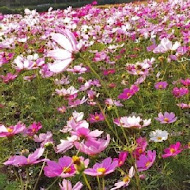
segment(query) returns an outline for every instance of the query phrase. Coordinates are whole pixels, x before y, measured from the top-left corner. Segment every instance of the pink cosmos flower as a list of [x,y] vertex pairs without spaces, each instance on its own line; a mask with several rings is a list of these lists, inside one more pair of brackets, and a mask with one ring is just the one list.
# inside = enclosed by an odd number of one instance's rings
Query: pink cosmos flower
[[58,111],[62,113],[65,113],[67,109],[65,106],[60,106],[62,107],[57,108],[57,112]]
[[72,32],[67,29],[66,29],[61,33],[52,33],[51,36],[53,40],[54,41],[63,48],[59,48],[57,47],[56,49],[48,51],[47,56],[55,59],[54,63],[48,64],[49,70],[55,73],[59,73],[65,70],[74,59],[73,54],[74,53],[78,52],[79,50],[80,49],[75,37]]
[[158,82],[155,84],[155,88],[158,89],[166,89],[168,85],[169,84],[165,81],[159,81],[161,82]]
[[86,72],[88,70],[86,68],[81,66],[82,65],[77,65],[76,67],[75,65],[73,69],[67,69],[67,71],[72,72],[74,74],[82,74]]
[[178,118],[174,116],[176,115],[172,112],[170,113],[166,112],[165,111],[163,115],[161,112],[159,113],[157,118],[155,118],[158,122],[159,120],[161,124],[172,123],[176,121],[177,119]]
[[5,75],[0,75],[0,79],[1,77],[4,83],[9,83],[9,82],[14,80],[17,76],[17,74],[7,73],[7,75],[3,76]]
[[140,137],[137,139],[136,140],[137,146],[133,153],[134,157],[138,159],[140,155],[144,153],[148,144],[146,138]]
[[81,99],[71,100],[69,99],[68,105],[70,106],[68,107],[72,107],[70,108],[75,107],[76,107],[80,105],[85,103],[87,100],[85,97],[85,96],[80,100]]
[[24,133],[29,136],[34,136],[34,134],[38,132],[42,127],[41,123],[39,122],[35,122],[33,123],[26,129]]
[[190,108],[190,103],[188,104],[184,103],[180,103],[176,105],[183,109],[188,108]]
[[153,164],[156,158],[156,151],[153,151],[149,150],[148,149],[147,154],[144,154],[140,155],[139,159],[136,161],[138,171],[141,172],[139,171],[144,171],[150,168]]
[[108,76],[106,75],[114,74],[115,73],[115,69],[108,69],[103,71],[103,75]]
[[190,79],[188,78],[184,80],[182,78],[181,81],[180,80],[181,84],[183,84],[185,86],[190,86]]
[[105,100],[105,104],[109,107],[113,106],[114,105],[118,107],[122,107],[124,105],[119,102],[121,101],[117,101],[110,98],[109,98]]
[[96,163],[93,167],[94,168],[89,168],[84,171],[85,174],[92,176],[104,176],[109,174],[113,172],[114,172],[114,171],[116,168],[118,164],[118,162],[117,161],[113,161],[112,163],[112,159],[109,157],[105,159],[100,163]]
[[125,100],[130,98],[136,93],[139,91],[139,87],[135,85],[132,85],[130,89],[128,88],[124,89],[122,93],[117,97],[120,99],[121,99]]
[[139,116],[137,117],[134,116],[130,117],[132,116],[128,117],[124,116],[125,117],[119,117],[121,118],[114,119],[114,123],[119,126],[126,128],[135,128],[140,129],[147,126],[151,124],[151,119],[146,120],[148,119],[142,120]]
[[82,152],[88,155],[92,156],[98,154],[107,148],[108,145],[110,141],[110,135],[107,135],[107,139],[106,140],[102,139],[96,139],[98,140],[91,142],[93,141],[80,142],[82,143],[78,142],[74,142],[75,147]]
[[65,179],[64,178],[61,185],[59,182],[59,185],[61,189],[62,190],[80,190],[83,186],[84,185],[80,182],[77,182],[74,186],[73,188],[72,185],[70,181]]
[[165,154],[162,155],[163,158],[165,158],[178,155],[181,151],[182,153],[182,150],[180,146],[181,146],[181,143],[180,142],[176,142],[176,144],[173,144],[169,146],[169,148],[164,149]]
[[119,181],[113,185],[115,185],[115,187],[110,189],[111,190],[120,189],[122,187],[127,187],[129,184],[132,178],[135,174],[135,170],[133,166],[132,166],[129,171],[129,174],[125,176],[124,177],[122,181]]
[[118,167],[122,166],[126,160],[127,156],[128,156],[128,152],[123,152],[125,151],[119,153],[119,158],[113,158],[115,159],[113,160],[118,162]]
[[48,161],[48,159],[43,159],[37,160],[43,155],[44,149],[45,148],[38,148],[40,149],[35,149],[37,150],[33,153],[29,154],[27,158],[24,156],[11,156],[5,163],[4,161],[4,165],[12,165],[17,167],[26,165],[30,165],[40,163],[38,162]]
[[107,58],[107,56],[106,52],[102,51],[103,52],[97,52],[95,55],[94,59],[92,59],[96,62],[103,61]]
[[56,93],[60,96],[62,96],[67,99],[75,99],[77,96],[77,94],[79,90],[76,89],[72,86],[71,85],[68,89],[62,88],[61,90],[57,89],[55,89]]
[[0,125],[0,137],[11,137],[19,133],[23,133],[26,128],[24,124],[18,123],[17,124],[13,126],[5,127],[4,125]]
[[100,121],[104,121],[105,119],[103,114],[102,113],[98,113],[96,111],[94,115],[92,114],[89,115],[89,119],[88,119],[90,123],[95,123]]
[[58,163],[54,161],[47,161],[47,166],[44,167],[44,173],[46,176],[51,178],[52,177],[58,177],[58,176],[63,178],[70,177],[74,176],[74,175],[76,172],[73,162],[71,157],[68,156],[64,156],[58,160]]
[[53,136],[51,132],[49,131],[46,132],[48,133],[42,133],[38,135],[40,136],[34,135],[34,141],[37,142],[41,142],[41,146],[40,144],[41,147],[45,146],[49,144],[53,144],[53,140],[52,136]]
[[174,87],[172,91],[173,95],[177,98],[179,98],[189,93],[189,92],[188,88],[183,87],[179,88],[175,87],[175,89]]

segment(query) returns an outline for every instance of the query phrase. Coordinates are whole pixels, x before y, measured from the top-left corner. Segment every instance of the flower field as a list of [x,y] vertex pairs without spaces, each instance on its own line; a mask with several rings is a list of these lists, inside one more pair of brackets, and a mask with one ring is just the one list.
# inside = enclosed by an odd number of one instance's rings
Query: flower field
[[39,13],[34,10],[25,9],[24,15],[0,15],[0,151],[0,189],[5,190],[109,190],[121,189],[142,190],[190,190],[190,45],[190,0],[170,0],[165,2],[131,3],[114,6],[100,7],[96,6],[96,2],[77,9],[69,7],[65,10],[54,10],[50,8],[47,12]]

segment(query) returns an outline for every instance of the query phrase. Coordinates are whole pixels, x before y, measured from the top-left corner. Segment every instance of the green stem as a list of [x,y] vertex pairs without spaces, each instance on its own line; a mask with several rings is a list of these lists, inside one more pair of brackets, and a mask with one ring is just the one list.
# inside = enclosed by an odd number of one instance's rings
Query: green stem
[[57,182],[59,178],[56,178],[48,188],[45,189],[48,190]]
[[85,182],[89,190],[93,190],[92,189],[89,183],[87,177],[86,179],[86,175],[84,173],[82,174]]
[[101,188],[99,176],[97,176],[98,188],[100,190],[101,190]]
[[25,190],[29,189],[28,188],[29,178],[29,171],[27,167],[26,169],[26,175],[27,177],[25,186]]
[[105,188],[105,181],[103,176],[102,181],[102,190],[106,189]]
[[[33,190],[36,190],[38,183],[42,173],[44,167],[46,162],[44,161],[39,174],[34,187]],[[45,156],[45,159],[47,159],[48,151],[48,149]]]
[[21,173],[19,173],[20,181],[21,186],[21,190],[24,190],[24,186],[22,178]]

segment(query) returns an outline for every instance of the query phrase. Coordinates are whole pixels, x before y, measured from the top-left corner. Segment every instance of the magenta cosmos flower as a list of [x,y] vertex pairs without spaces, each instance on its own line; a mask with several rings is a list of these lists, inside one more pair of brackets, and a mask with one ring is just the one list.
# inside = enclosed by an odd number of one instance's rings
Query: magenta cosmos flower
[[34,136],[36,132],[37,133],[42,127],[42,126],[40,122],[35,122],[33,123],[25,130],[25,134],[29,136]]
[[62,184],[59,184],[59,185],[61,189],[62,190],[80,190],[83,186],[84,185],[80,182],[77,182],[74,186],[73,188],[72,185],[70,181],[65,179],[62,181]]
[[180,80],[181,84],[183,84],[185,86],[190,86],[190,79],[188,78],[184,80],[182,78],[181,81]]
[[119,157],[117,158],[113,158],[115,159],[113,160],[118,162],[118,167],[122,166],[126,160],[127,156],[128,156],[128,152],[123,151],[119,153]]
[[102,113],[98,113],[96,111],[94,115],[92,114],[90,114],[89,119],[88,119],[90,123],[95,123],[100,121],[104,121],[104,119],[105,119],[103,114]]
[[176,142],[176,144],[173,144],[169,146],[171,147],[164,149],[165,154],[162,155],[163,158],[165,158],[178,155],[182,150],[181,147],[180,149],[181,143],[180,142]]
[[177,98],[179,98],[189,93],[189,92],[188,88],[183,87],[179,88],[175,87],[175,89],[174,87],[172,91],[173,95]]
[[57,47],[56,49],[48,51],[47,56],[55,59],[54,63],[48,65],[48,66],[50,70],[51,71],[55,73],[59,73],[65,70],[68,66],[73,60],[74,59],[73,54],[74,53],[78,52],[80,48],[79,47],[77,43],[76,39],[72,32],[67,29],[65,29],[62,34],[58,33],[52,33],[51,36],[54,41],[63,48],[59,48]]
[[4,165],[12,165],[17,167],[25,165],[29,165],[36,164],[43,161],[48,161],[48,159],[43,159],[37,160],[43,155],[44,149],[45,148],[38,148],[40,149],[35,149],[37,150],[33,153],[29,154],[30,155],[26,158],[25,156],[11,156],[5,163],[4,161]]
[[177,120],[177,116],[176,118],[175,115],[173,112],[169,113],[168,112],[164,112],[164,114],[162,114],[161,112],[159,113],[157,118],[154,118],[159,121],[160,121],[161,124],[170,123],[172,123],[176,121]]
[[166,89],[168,85],[169,84],[165,81],[159,81],[161,82],[158,82],[155,84],[155,88],[158,89]]
[[153,164],[156,158],[156,151],[154,151],[148,150],[147,153],[147,155],[145,154],[140,155],[140,156],[136,163],[137,165],[138,171],[141,172],[139,171],[144,171],[150,168]]
[[47,166],[44,167],[44,173],[46,176],[51,178],[52,177],[59,177],[57,176],[64,178],[74,176],[74,175],[76,172],[73,162],[72,158],[68,156],[64,156],[58,160],[58,163],[54,161],[49,161],[47,162]]
[[131,88],[128,88],[124,89],[122,93],[120,94],[119,94],[118,98],[121,99],[125,100],[131,98],[135,93],[139,91],[139,87],[135,85],[132,85]]
[[97,163],[92,167],[94,168],[89,168],[84,171],[85,174],[92,176],[103,176],[107,175],[111,173],[115,170],[118,165],[118,162],[117,161],[113,161],[112,163],[112,159],[109,157],[105,159],[101,162],[103,163]]
[[19,133],[22,133],[25,129],[26,128],[24,124],[19,123],[13,126],[5,127],[4,125],[0,125],[0,137],[11,137]]

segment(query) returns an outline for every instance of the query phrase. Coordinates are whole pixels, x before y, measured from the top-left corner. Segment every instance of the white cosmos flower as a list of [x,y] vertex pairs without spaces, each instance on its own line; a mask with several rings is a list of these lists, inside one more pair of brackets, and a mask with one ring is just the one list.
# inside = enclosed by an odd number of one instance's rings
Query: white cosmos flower
[[166,131],[159,130],[155,130],[155,131],[150,132],[149,137],[150,135],[150,141],[157,142],[162,142],[168,139],[168,137],[169,133]]

